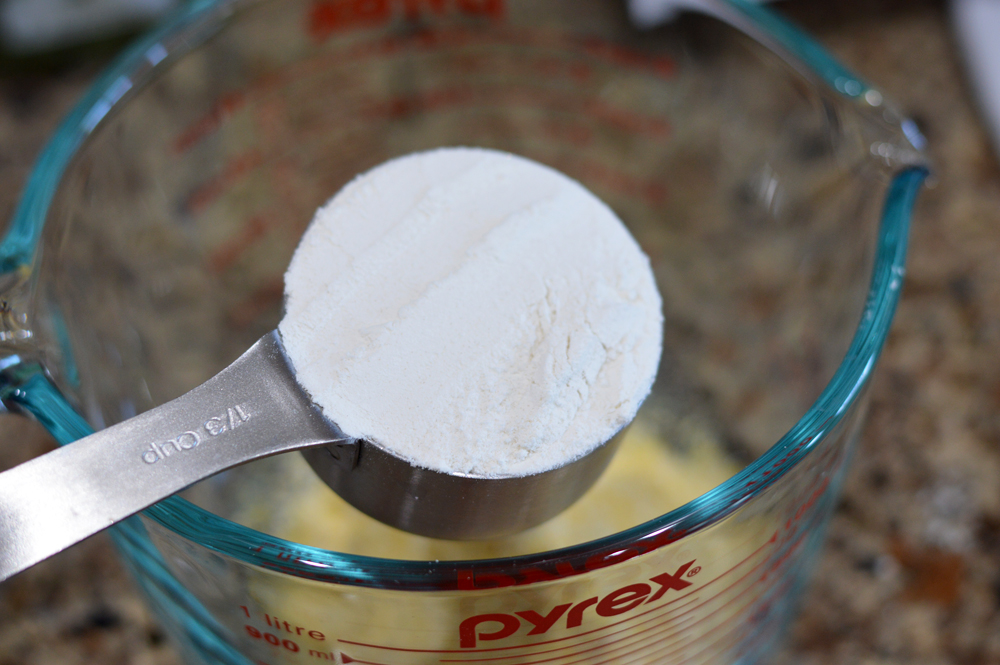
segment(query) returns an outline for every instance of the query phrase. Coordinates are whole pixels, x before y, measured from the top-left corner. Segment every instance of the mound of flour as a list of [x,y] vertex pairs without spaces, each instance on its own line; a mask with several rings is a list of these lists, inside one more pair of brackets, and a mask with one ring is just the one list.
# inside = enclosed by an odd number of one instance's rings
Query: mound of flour
[[650,388],[658,366],[662,337],[661,302],[647,258],[612,211],[578,183],[547,167],[510,154],[482,149],[450,148],[415,154],[390,161],[356,178],[316,213],[285,274],[285,315],[278,328],[299,382],[324,412],[350,436],[372,441],[421,467],[452,473],[497,477],[527,475],[558,467],[593,450],[631,420]]

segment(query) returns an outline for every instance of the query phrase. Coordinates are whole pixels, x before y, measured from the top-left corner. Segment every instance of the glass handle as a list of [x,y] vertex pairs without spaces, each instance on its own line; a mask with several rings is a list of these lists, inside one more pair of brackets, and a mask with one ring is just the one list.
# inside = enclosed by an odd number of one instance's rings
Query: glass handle
[[278,453],[337,442],[351,443],[314,405],[295,380],[276,332],[271,332],[219,375],[179,398],[129,420],[86,437],[0,474],[0,580],[5,579],[202,479],[239,464]]

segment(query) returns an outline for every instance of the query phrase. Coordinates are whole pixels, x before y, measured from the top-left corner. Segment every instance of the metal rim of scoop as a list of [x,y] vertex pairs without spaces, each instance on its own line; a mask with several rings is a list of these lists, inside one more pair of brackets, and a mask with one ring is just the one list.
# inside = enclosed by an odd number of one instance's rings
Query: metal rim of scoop
[[529,475],[492,478],[465,474],[449,474],[417,466],[372,442],[356,441],[301,450],[301,454],[321,479],[342,498],[366,514],[384,523],[422,536],[454,540],[486,540],[515,534],[540,524],[557,515],[574,503],[594,484],[609,464],[621,442],[623,431],[619,431],[612,438],[563,466]]

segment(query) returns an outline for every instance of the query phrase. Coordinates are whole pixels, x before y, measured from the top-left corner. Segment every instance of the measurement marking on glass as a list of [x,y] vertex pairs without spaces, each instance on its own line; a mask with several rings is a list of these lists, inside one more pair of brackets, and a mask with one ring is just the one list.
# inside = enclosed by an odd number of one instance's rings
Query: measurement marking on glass
[[[541,646],[577,639],[613,628],[635,620],[651,613],[662,612],[665,608],[698,593],[695,591],[639,614],[608,625],[577,634],[526,645],[514,645],[502,647],[496,647],[469,649],[415,649],[357,642],[343,639],[337,639],[340,643],[381,650],[411,653],[466,654],[484,653],[522,649],[529,649]],[[524,653],[512,657],[526,657],[534,654]],[[697,597],[685,605],[698,601]],[[566,648],[571,648],[576,645],[571,644]]]
[[[725,636],[734,631],[742,627],[742,622],[735,618],[741,615],[741,611],[738,611],[723,624],[733,622],[731,623],[735,623],[735,628],[727,632],[724,637],[717,640],[711,644],[707,645],[705,648],[689,657],[687,658],[695,657],[702,653],[709,648],[714,644],[718,644]],[[679,649],[675,649],[663,655],[662,657],[666,657],[675,655],[676,653],[681,652],[686,648],[690,647],[694,642],[698,640],[703,639],[707,636],[712,634],[712,629],[696,638],[692,638],[692,642]],[[754,604],[754,602],[759,599],[755,597],[751,599],[743,609],[745,610],[748,607]],[[665,648],[669,648],[675,646],[676,642],[675,644],[665,646],[655,652],[648,655],[653,655],[661,652]],[[714,614],[730,603],[740,596],[737,596],[732,599],[714,612],[711,614]],[[696,625],[711,616],[710,614],[702,619],[687,627],[689,630],[692,626]],[[773,589],[770,595],[775,595],[776,593],[780,593],[783,587],[779,586],[777,589]],[[751,589],[758,588],[755,584],[747,587],[740,595]],[[803,538],[798,538],[795,544],[796,548],[803,540]],[[784,579],[782,583],[784,585],[790,585],[790,582]],[[683,660],[685,661],[680,661],[677,665],[688,662],[688,660]],[[625,663],[620,663],[616,662],[615,665],[628,665]],[[604,663],[596,663],[592,665],[607,665]],[[760,579],[763,580],[764,576]],[[758,565],[755,569],[760,566]],[[717,594],[716,598],[719,596]],[[608,661],[609,663],[613,661]]]
[[[734,622],[737,629],[741,627],[741,621],[738,619],[743,611],[752,606],[759,600],[759,596],[751,596],[743,607],[735,612],[732,616],[713,626],[701,634],[693,635],[689,635],[686,642],[665,655],[670,656],[683,651],[698,643],[709,636],[721,626],[724,626]],[[724,605],[705,617],[688,626],[688,630],[697,625],[702,623],[710,617],[716,614],[725,607],[730,605],[748,591],[758,587],[751,585],[738,595],[726,602]],[[670,645],[665,645],[663,648],[675,647],[685,640],[681,640]],[[604,663],[594,665],[606,665]],[[606,661],[609,663],[613,661]]]
[[[711,649],[726,641],[731,639],[738,631],[744,630],[748,627],[740,621],[735,621],[733,627],[716,640],[706,645],[701,649],[693,654],[686,656],[684,660],[678,662],[674,665],[691,665],[692,659],[704,654]],[[784,580],[781,586],[775,588],[772,592],[783,594],[791,585],[790,580]],[[715,654],[708,654],[711,658],[719,654],[718,650]],[[711,631],[702,636],[703,637],[711,635]],[[711,661],[702,660],[702,663]],[[658,651],[648,655],[654,655]],[[625,662],[619,665],[627,665]],[[672,652],[667,654],[672,656]],[[602,664],[593,664],[596,665],[604,665]]]
[[[562,665],[578,665],[582,663],[589,665],[606,665],[612,663],[618,665],[622,665],[623,661],[621,659],[632,655],[638,653],[642,654],[642,658],[646,658],[644,651],[648,645],[639,646],[631,645],[630,646],[636,647],[624,653],[618,653],[612,658],[601,661],[596,663],[590,658],[579,661],[575,661],[572,663],[566,663]],[[671,642],[668,646],[673,646],[685,641],[684,638]],[[611,655],[608,653],[603,653],[599,656],[606,656]]]
[[[688,608],[704,596],[697,595],[707,586],[733,573],[752,560],[769,546],[777,542],[777,531],[771,537],[743,559],[704,585],[665,604],[651,609],[632,617],[578,634],[530,644],[470,649],[413,649],[338,639],[339,643],[365,648],[406,653],[469,654],[482,654],[506,651],[533,649],[542,646],[570,641],[570,643],[557,649],[542,651],[529,651],[506,657],[462,660],[454,659],[443,659],[439,662],[477,662],[504,661],[517,658],[526,658],[584,645],[659,620],[660,622],[642,630],[639,634],[681,623],[678,619],[682,617],[696,618]],[[749,572],[708,600],[700,603],[698,607],[703,606],[737,584],[765,563],[766,559],[752,568]],[[579,639],[603,632],[600,637],[584,640]],[[573,656],[575,654],[566,654],[549,660],[558,660]],[[672,616],[669,621],[661,621],[668,614]],[[648,617],[644,622],[634,623],[643,617]],[[618,631],[606,632],[618,626]]]
[[240,91],[222,96],[219,101],[215,103],[208,113],[192,124],[180,134],[173,144],[173,152],[181,154],[187,151],[202,139],[218,130],[225,119],[243,107],[246,102],[246,95]]
[[[703,622],[721,611],[741,597],[749,591],[760,588],[759,584],[766,579],[771,570],[765,570],[764,574],[758,579],[752,582],[738,594],[728,600],[709,614],[700,618],[688,628]],[[765,559],[738,580],[724,589],[695,608],[703,606],[714,600],[719,598],[763,565],[769,563],[767,559]],[[796,542],[794,548],[804,540],[801,536]],[[751,602],[758,597],[751,598]]]
[[[759,563],[744,575],[728,586],[724,588],[715,595],[707,599],[699,605],[689,610],[690,613],[718,599],[734,588],[767,562],[766,559]],[[723,609],[729,604],[749,591],[757,588],[757,584],[763,577],[751,581],[739,594],[728,600],[709,614],[700,618],[696,623],[700,623]]]
[[[591,650],[585,658],[561,663],[561,665],[607,665],[611,664],[622,665],[621,658],[643,651],[648,646],[645,642],[662,640],[676,637],[682,633],[678,624],[674,622],[662,622],[657,628],[671,628],[672,632],[662,631],[653,635],[648,635],[629,644],[624,644],[612,649],[602,648],[613,643],[603,644]],[[683,626],[683,632],[687,635],[660,648],[668,648],[682,645],[675,651],[682,651],[696,641],[710,634],[714,628],[699,636],[690,636],[690,629],[705,619],[700,619],[691,624]],[[580,654],[566,654],[566,655],[550,659],[533,661],[521,661],[516,665],[536,665],[575,656]],[[615,653],[615,657],[595,663],[593,659],[599,657],[605,657]],[[756,598],[751,598],[747,605],[752,604]],[[621,654],[623,648],[632,649]],[[753,587],[748,587],[741,595]],[[689,619],[696,619],[693,615]]]
[[[599,665],[606,663],[621,663],[621,658],[646,648],[650,642],[661,642],[664,640],[677,637],[683,633],[687,634],[693,624],[687,624],[683,621],[675,624],[670,624],[669,628],[674,629],[670,632],[663,630],[643,637],[630,644],[622,646],[634,647],[631,651],[617,655],[613,658],[594,664],[592,660],[578,661]],[[681,636],[680,639],[677,639],[664,646],[674,646],[684,641],[685,637]],[[664,623],[657,627],[661,628],[667,628],[668,624]],[[607,656],[611,653],[601,653],[600,656]],[[687,619],[692,621],[696,618],[692,616]]]
[[256,149],[252,149],[228,161],[220,173],[196,189],[187,199],[185,203],[185,208],[196,214],[204,210],[208,207],[227,190],[255,169],[263,164],[265,160],[261,152]]
[[[777,634],[777,628],[778,622],[753,623],[755,628],[762,624],[767,628],[763,630],[754,630],[752,634],[752,639],[740,646],[740,655],[745,655],[749,653],[755,653],[751,650],[770,639],[773,639]],[[791,586],[791,582],[786,580],[783,584],[775,589],[775,595],[783,597],[785,593]],[[701,663],[718,662],[714,660],[703,660]],[[716,654],[709,654],[709,658],[714,658]],[[765,608],[767,607],[770,601],[765,603]],[[684,665],[682,662],[674,665]],[[624,663],[620,665],[628,665]]]
[[476,105],[487,107],[499,96],[504,100],[505,107],[533,110],[557,111],[571,116],[582,114],[598,122],[632,134],[644,134],[654,138],[668,138],[671,133],[671,124],[662,118],[642,115],[634,112],[590,99],[581,102],[580,95],[572,94],[557,90],[529,86],[508,84],[474,87],[467,85],[430,91],[423,94],[393,97],[375,100],[360,104],[360,121],[369,122],[373,119],[392,120],[419,112],[430,112]]
[[[715,662],[715,658],[722,653],[732,649],[735,644],[740,640],[742,633],[745,633],[747,626],[739,622],[732,628],[715,641],[707,645],[700,651],[688,657],[688,659],[677,664],[682,665],[687,663],[691,663],[691,659],[703,654],[702,663]],[[791,584],[787,582],[775,590],[783,594],[790,589]]]
[[[698,587],[698,591],[702,592],[711,585],[734,572],[762,552],[767,546],[772,545],[777,542],[777,531],[773,536],[756,550],[739,562],[710,581]],[[765,558],[752,568],[740,578],[714,595],[709,597],[699,605],[689,609],[689,613],[693,610],[703,606],[719,597],[727,591],[735,586],[756,570],[768,560]]]
[[660,140],[668,138],[672,133],[672,125],[660,117],[645,116],[613,107],[606,103],[598,105],[592,102],[584,102],[576,96],[555,91],[523,86],[485,86],[471,82],[458,88],[433,90],[417,94],[384,98],[371,97],[356,103],[356,108],[337,114],[325,114],[310,133],[302,134],[309,141],[314,131],[316,140],[335,141],[341,134],[353,134],[370,126],[373,120],[394,120],[419,113],[435,113],[477,110],[494,114],[497,97],[503,98],[505,108],[522,112],[540,112],[573,122],[583,117],[591,121],[590,125],[577,125],[579,129],[587,130],[586,140],[590,142],[594,127],[606,126],[631,135],[642,134]]
[[[227,120],[263,95],[276,92],[279,87],[317,73],[325,74],[340,68],[355,69],[374,58],[383,59],[394,56],[414,57],[414,51],[434,53],[443,46],[466,46],[479,49],[500,46],[532,48],[563,56],[567,53],[580,52],[604,65],[642,67],[649,73],[668,80],[675,76],[677,67],[674,59],[668,56],[653,56],[598,39],[579,40],[555,38],[542,32],[530,33],[495,31],[487,40],[482,32],[459,29],[422,30],[419,36],[390,36],[374,42],[355,45],[341,51],[323,53],[280,72],[263,77],[243,90],[226,95],[202,116],[183,130],[173,142],[174,153],[183,154],[219,129]],[[521,50],[507,52],[506,57],[524,57],[533,63],[540,59],[539,54]],[[494,60],[483,56],[480,72],[469,72],[475,77],[494,68]],[[589,63],[566,62],[575,68],[571,74],[578,79],[582,76],[582,67],[593,68]]]
[[342,652],[341,653],[342,662],[346,664],[354,663],[358,663],[360,665],[386,665],[388,664],[369,661],[361,660],[348,656]]

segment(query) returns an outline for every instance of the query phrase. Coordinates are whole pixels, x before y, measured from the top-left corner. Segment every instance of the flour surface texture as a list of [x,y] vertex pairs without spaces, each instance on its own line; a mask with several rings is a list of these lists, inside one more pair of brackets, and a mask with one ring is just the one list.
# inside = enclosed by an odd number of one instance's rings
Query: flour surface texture
[[315,214],[286,272],[285,315],[278,328],[299,382],[322,409],[349,436],[371,441],[418,466],[454,474],[503,477],[527,475],[559,467],[592,451],[628,423],[649,391],[658,367],[662,340],[661,302],[647,258],[614,213],[581,185],[558,172],[522,157],[484,149],[447,148],[394,159],[356,178]]

